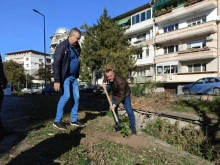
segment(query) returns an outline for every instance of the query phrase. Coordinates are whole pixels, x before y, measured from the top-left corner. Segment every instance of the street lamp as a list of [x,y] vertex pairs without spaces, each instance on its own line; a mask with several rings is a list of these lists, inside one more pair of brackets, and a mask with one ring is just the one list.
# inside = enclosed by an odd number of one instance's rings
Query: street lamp
[[34,9],[33,10],[33,11],[43,16],[44,26],[44,56],[45,66],[44,70],[45,68],[44,72],[45,76],[44,74],[45,82],[45,87],[46,85],[46,46],[45,33],[45,15],[44,15],[38,11]]

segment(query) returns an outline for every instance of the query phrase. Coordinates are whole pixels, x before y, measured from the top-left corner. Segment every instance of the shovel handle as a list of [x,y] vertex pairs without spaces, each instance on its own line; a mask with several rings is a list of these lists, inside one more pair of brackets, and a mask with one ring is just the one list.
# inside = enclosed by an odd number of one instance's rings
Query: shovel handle
[[[109,103],[112,108],[112,103],[109,96],[107,91],[105,87],[103,87],[104,90],[107,97]],[[116,122],[118,123],[118,119],[115,113],[114,109],[111,108],[111,112],[112,111]]]

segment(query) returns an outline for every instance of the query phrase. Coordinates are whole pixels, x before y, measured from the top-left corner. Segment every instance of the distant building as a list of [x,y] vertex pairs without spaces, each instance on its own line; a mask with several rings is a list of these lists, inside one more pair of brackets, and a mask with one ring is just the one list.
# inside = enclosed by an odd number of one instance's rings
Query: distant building
[[42,52],[37,51],[33,50],[23,50],[21,51],[6,53],[5,61],[9,61],[12,60],[22,65],[24,65],[23,66],[25,70],[27,75],[28,74],[30,75],[36,79],[31,82],[35,83],[44,84],[44,80],[39,80],[38,76],[35,74],[37,74],[40,67],[43,67],[44,69],[45,63],[44,59],[45,55],[46,55],[46,63],[47,67],[51,67],[51,59],[49,55],[49,54],[45,54]]

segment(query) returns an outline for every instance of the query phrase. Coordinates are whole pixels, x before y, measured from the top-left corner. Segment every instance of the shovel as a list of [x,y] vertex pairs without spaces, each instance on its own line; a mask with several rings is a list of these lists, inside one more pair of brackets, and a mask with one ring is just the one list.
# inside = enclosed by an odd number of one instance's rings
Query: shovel
[[[120,129],[123,127],[120,126],[116,113],[115,115],[115,110],[113,109],[110,110],[112,111],[115,121],[116,125],[114,127],[116,131],[122,130]],[[107,97],[109,103],[112,108],[112,103],[109,96],[107,91],[105,87],[103,87],[104,90]]]

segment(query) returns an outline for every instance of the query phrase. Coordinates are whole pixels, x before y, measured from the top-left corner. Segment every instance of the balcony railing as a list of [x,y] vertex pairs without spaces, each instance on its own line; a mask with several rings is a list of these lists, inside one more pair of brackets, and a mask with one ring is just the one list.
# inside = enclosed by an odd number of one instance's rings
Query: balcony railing
[[185,17],[193,15],[193,13],[197,13],[206,11],[213,8],[217,7],[217,0],[189,0],[184,3],[179,3],[179,1],[177,7],[173,7],[172,9],[172,1],[171,3],[167,1],[166,4],[166,8],[163,8],[164,5],[162,4],[161,6],[157,7],[154,9],[155,23],[162,22],[166,22],[167,20],[171,21],[175,21],[181,18],[185,18]]
[[170,40],[174,40],[179,41],[180,39],[191,38],[189,37],[199,36],[203,35],[210,34],[217,32],[217,26],[215,21],[209,21],[211,22],[207,22],[197,25],[183,28],[173,31],[156,35],[155,43],[164,43]]

